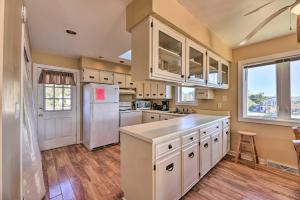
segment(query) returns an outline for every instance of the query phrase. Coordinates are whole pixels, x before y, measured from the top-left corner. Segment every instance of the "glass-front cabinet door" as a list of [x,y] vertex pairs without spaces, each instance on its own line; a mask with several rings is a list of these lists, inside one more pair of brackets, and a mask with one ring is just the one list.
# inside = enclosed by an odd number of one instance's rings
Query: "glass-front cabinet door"
[[152,63],[153,70],[152,74],[158,77],[178,81],[184,81],[184,75],[185,69],[184,71],[185,51],[185,37],[154,19],[153,22],[153,65]]
[[211,52],[208,51],[207,54],[207,82],[208,86],[215,87],[220,87],[221,80],[220,73],[220,62],[219,57]]
[[228,89],[229,87],[229,63],[227,61],[223,60],[222,59],[220,65],[221,65],[220,69],[221,67],[220,73],[221,71],[221,87],[224,89]]
[[191,83],[193,83],[199,85],[205,85],[206,83],[206,49],[192,41],[188,39],[186,41],[186,58],[187,56],[186,63],[186,82]]

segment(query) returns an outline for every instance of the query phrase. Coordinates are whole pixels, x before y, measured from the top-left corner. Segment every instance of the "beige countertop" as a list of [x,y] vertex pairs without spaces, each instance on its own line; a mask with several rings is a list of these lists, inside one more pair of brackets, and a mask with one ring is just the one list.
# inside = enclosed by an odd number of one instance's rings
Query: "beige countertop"
[[199,129],[204,126],[208,126],[209,125],[225,119],[229,118],[229,116],[204,115],[199,114],[189,114],[189,115],[164,121],[160,121],[129,126],[120,128],[121,134],[127,134],[145,141],[151,143],[157,143],[174,138],[184,135],[187,132]]

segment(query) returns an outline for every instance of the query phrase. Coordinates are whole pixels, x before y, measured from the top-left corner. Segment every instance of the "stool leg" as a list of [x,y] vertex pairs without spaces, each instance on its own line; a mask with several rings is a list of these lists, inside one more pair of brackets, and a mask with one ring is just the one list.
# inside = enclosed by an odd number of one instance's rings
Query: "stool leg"
[[255,150],[256,158],[256,162],[259,163],[258,155],[256,147],[256,145],[254,137],[253,138],[254,150]]
[[238,143],[236,151],[235,162],[236,163],[237,163],[240,153],[240,149],[241,141],[242,137],[241,139],[241,135],[239,135]]
[[253,155],[252,153],[254,164],[254,168],[256,168],[257,157],[255,151],[254,137],[252,135],[251,137],[251,143],[252,149]]

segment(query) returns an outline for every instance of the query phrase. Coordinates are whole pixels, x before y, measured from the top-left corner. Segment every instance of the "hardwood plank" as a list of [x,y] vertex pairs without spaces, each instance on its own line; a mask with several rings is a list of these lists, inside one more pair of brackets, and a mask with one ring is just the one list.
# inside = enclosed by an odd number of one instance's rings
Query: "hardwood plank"
[[[57,199],[104,200],[114,200],[121,199],[123,194],[120,188],[120,148],[118,145],[90,152],[80,145],[73,145],[58,149],[42,152],[43,160],[42,158],[45,180],[45,184],[47,188],[47,192],[53,198],[47,198],[52,200]],[[243,199],[256,200],[285,200],[300,199],[300,177],[292,177],[277,174],[267,170],[258,168],[257,170],[242,164],[237,164],[230,160],[224,159],[218,164],[197,184],[181,199],[190,200],[239,200]]]

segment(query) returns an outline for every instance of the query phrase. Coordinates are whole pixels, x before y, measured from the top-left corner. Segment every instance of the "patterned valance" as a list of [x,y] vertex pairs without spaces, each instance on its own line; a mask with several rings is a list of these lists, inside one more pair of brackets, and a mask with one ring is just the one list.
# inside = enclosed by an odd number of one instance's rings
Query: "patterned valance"
[[42,70],[41,74],[40,75],[38,83],[43,84],[50,84],[67,85],[76,85],[73,73],[57,71],[47,70]]

